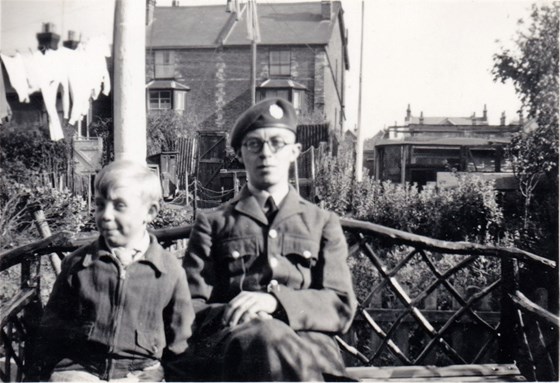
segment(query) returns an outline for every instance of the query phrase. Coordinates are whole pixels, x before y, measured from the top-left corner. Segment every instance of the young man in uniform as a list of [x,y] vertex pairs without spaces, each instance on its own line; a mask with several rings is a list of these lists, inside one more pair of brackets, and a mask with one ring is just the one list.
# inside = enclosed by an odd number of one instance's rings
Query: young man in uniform
[[[236,197],[215,211],[198,216],[192,232],[184,262],[196,315],[191,354],[205,363],[186,368],[190,379],[237,381],[321,381],[327,376],[343,376],[345,370],[334,336],[348,330],[355,312],[356,302],[347,262],[347,245],[338,217],[301,198],[289,182],[289,166],[300,154],[301,146],[296,140],[297,117],[292,104],[280,98],[271,98],[254,105],[240,116],[231,132],[231,145],[247,171],[248,183]],[[210,371],[215,375],[198,375]]]

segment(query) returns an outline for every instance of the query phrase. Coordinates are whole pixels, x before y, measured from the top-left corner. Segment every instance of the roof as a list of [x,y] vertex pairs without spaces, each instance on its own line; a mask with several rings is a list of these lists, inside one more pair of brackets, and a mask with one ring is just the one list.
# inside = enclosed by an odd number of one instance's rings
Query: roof
[[[236,13],[226,13],[225,0],[223,5],[155,7],[153,23],[147,27],[146,44],[148,48],[209,48],[218,46],[223,42],[223,46],[249,45],[246,29],[246,3],[240,6],[241,10],[239,20],[236,21]],[[340,1],[333,1],[331,17],[329,21],[321,19],[321,1],[296,3],[259,3],[257,7],[261,37],[259,44],[268,45],[296,45],[315,44],[324,45],[328,44],[331,38],[337,17],[341,17],[342,11]]]
[[[473,119],[475,122],[475,124],[482,125],[488,125],[487,120],[482,117],[423,117],[423,124],[426,125],[473,125]],[[407,124],[420,124],[420,117],[411,116],[409,120],[406,121]]]
[[286,88],[306,90],[308,88],[301,84],[290,79],[267,79],[258,86],[258,88],[272,88],[276,89],[281,88]]
[[146,84],[146,88],[149,89],[174,89],[181,90],[190,91],[190,87],[189,87],[178,82],[174,80],[152,80]]
[[494,138],[490,139],[486,138],[464,137],[448,137],[444,138],[426,138],[422,139],[414,138],[409,138],[401,140],[393,139],[380,140],[374,145],[377,146],[404,145],[419,145],[442,146],[484,146],[501,145],[509,143],[511,141],[506,138]]

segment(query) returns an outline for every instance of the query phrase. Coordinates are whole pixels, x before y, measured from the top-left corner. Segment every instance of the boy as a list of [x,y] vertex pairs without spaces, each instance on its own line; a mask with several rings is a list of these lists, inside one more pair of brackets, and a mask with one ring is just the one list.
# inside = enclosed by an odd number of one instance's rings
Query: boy
[[157,215],[162,194],[158,178],[147,166],[127,160],[118,160],[103,168],[95,178],[95,220],[100,235],[96,241],[79,249],[64,259],[61,273],[57,278],[41,323],[41,344],[39,354],[42,359],[42,379],[48,379],[52,370],[51,381],[92,381],[125,379],[129,381],[159,381],[163,379],[166,365],[186,350],[194,314],[185,274],[178,260],[161,247],[154,236],[148,234],[147,226]]
[[192,231],[184,263],[197,317],[193,335],[192,358],[186,361],[185,371],[195,375],[186,379],[237,381],[320,381],[327,375],[344,376],[344,366],[333,335],[346,331],[352,321],[357,306],[347,263],[347,245],[338,218],[301,198],[289,182],[289,166],[298,156],[302,147],[296,141],[297,116],[292,105],[281,98],[271,98],[254,105],[239,117],[231,133],[231,145],[247,171],[248,183],[235,198],[211,213],[199,215]]

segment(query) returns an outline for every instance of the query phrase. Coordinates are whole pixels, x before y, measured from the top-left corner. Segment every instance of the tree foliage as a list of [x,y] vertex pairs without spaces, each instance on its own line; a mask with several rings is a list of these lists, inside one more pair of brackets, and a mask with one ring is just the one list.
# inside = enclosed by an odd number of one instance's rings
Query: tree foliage
[[522,108],[530,120],[536,122],[536,127],[522,131],[513,138],[508,150],[516,176],[520,183],[520,189],[526,199],[527,210],[529,207],[533,193],[543,174],[557,180],[558,166],[558,152],[559,54],[559,5],[554,3],[538,6],[533,4],[528,25],[526,29],[523,20],[518,21],[520,28],[515,39],[516,50],[501,48],[500,52],[494,55],[493,74],[496,81],[504,82],[511,80],[522,103]]
[[162,111],[155,113],[149,113],[147,121],[147,151],[149,156],[164,151],[173,151],[177,149],[177,139],[192,137],[196,134],[196,130],[198,126],[198,120],[196,116],[190,113],[180,114],[172,110],[167,111]]
[[21,182],[32,184],[37,182],[39,177],[46,175],[52,177],[56,177],[60,174],[66,174],[71,153],[71,147],[65,140],[55,141],[51,141],[48,135],[48,131],[46,127],[30,127],[24,129],[9,123],[0,128],[0,157],[1,171],[3,174]]
[[[515,50],[501,48],[500,52],[494,55],[493,75],[496,81],[512,81],[522,104],[522,109],[535,126],[522,131],[514,137],[508,147],[508,151],[524,202],[523,224],[516,244],[526,248],[523,244],[534,243],[548,243],[548,250],[544,249],[544,255],[557,258],[558,248],[558,202],[559,118],[559,21],[560,5],[555,2],[532,6],[528,22],[519,21],[519,29],[515,37]],[[547,191],[541,191],[539,198],[535,198],[538,184]],[[543,251],[530,246],[529,251]]]

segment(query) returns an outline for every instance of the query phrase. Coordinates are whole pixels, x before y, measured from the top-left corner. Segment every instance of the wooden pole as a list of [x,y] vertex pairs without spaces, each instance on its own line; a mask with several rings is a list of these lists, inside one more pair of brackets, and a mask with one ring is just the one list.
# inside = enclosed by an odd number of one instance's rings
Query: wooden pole
[[115,159],[127,159],[139,161],[145,163],[147,150],[146,145],[146,102],[145,79],[145,22],[146,14],[144,6],[139,6],[138,0],[116,0],[115,6],[114,45],[114,141]]
[[257,44],[254,38],[252,39],[251,46],[252,57],[251,66],[251,101],[252,105],[255,105],[256,101],[256,56]]
[[[49,238],[52,234],[44,213],[43,209],[39,209],[33,212],[36,227],[40,234],[42,238]],[[52,253],[49,257],[55,275],[59,275],[61,270],[61,261],[56,253]]]
[[362,79],[363,57],[363,50],[364,28],[364,1],[362,0],[361,36],[360,57],[359,87],[358,113],[357,138],[356,146],[355,167],[355,179],[357,182],[361,182],[363,178],[363,136],[361,120],[362,89]]

